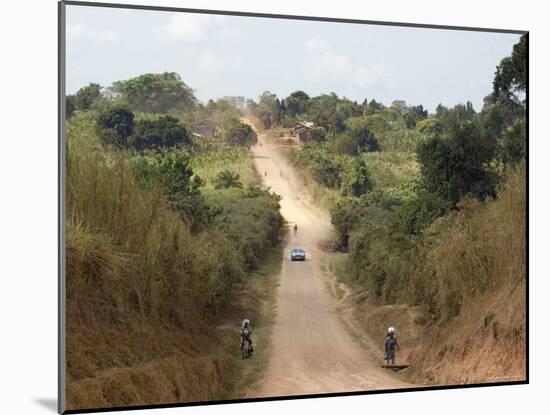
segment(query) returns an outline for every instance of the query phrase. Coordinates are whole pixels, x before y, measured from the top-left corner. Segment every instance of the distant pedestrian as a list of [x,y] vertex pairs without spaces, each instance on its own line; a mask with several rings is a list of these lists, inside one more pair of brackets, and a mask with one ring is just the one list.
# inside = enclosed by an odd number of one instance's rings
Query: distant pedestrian
[[399,351],[399,344],[395,335],[395,327],[388,327],[388,333],[386,336],[384,343],[384,350],[385,354],[384,359],[389,366],[390,362],[393,366],[395,363],[396,351]]

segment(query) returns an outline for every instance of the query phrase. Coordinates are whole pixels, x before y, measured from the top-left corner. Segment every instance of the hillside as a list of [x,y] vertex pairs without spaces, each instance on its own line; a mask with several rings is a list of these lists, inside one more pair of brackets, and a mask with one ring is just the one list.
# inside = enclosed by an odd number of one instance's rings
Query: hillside
[[[458,214],[453,214],[432,225],[430,239],[423,247],[423,257],[414,272],[412,290],[428,290],[435,298],[431,314],[426,307],[406,303],[382,304],[358,285],[352,285],[352,293],[345,300],[342,311],[350,330],[361,339],[369,350],[379,358],[383,355],[382,342],[386,327],[397,326],[401,350],[398,361],[410,364],[409,368],[400,372],[400,376],[410,382],[434,385],[512,381],[523,380],[526,375],[526,300],[525,211],[526,207],[524,169],[511,171],[496,200],[483,205],[473,203]],[[340,280],[349,282],[345,257],[338,257],[329,268]]]
[[[248,152],[243,149],[222,157],[211,154],[194,155],[183,149],[141,153],[105,145],[102,140],[97,111],[82,111],[68,120],[67,153],[67,222],[66,226],[67,266],[67,406],[71,409],[217,400],[238,394],[237,386],[244,370],[238,349],[239,327],[242,317],[257,317],[273,290],[280,253],[277,248],[283,224],[276,195],[261,189]],[[244,184],[235,176],[240,186],[216,188],[211,184],[219,176],[207,174],[200,168],[207,156],[209,168],[219,165],[218,170],[234,169],[242,174]],[[194,163],[203,179],[190,168]]]

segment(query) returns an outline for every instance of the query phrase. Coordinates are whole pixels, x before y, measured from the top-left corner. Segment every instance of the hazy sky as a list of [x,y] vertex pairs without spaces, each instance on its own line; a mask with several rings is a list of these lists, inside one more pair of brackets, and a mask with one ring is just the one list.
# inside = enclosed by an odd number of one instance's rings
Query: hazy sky
[[491,92],[495,68],[502,58],[510,54],[513,46],[519,39],[519,35],[352,24],[225,16],[73,6],[67,6],[67,93],[73,93],[92,81],[108,87],[112,82],[149,72],[177,72],[203,102],[227,95],[238,95],[256,99],[263,91],[268,90],[283,98],[299,88],[312,96],[333,91],[361,103],[364,98],[375,99],[388,105],[395,99],[403,99],[410,105],[422,104],[432,112],[440,102],[448,106],[471,100],[476,110],[480,110],[484,96]]

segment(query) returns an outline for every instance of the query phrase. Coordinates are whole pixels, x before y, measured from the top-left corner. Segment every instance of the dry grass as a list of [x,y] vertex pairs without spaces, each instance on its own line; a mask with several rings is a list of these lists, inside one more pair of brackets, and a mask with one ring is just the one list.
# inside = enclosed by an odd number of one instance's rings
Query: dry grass
[[[377,358],[382,357],[382,344],[387,326],[397,327],[401,350],[398,354],[398,362],[410,363],[410,367],[399,373],[405,380],[416,383],[441,385],[525,380],[526,372],[526,226],[525,169],[521,167],[509,171],[496,200],[483,204],[473,201],[465,201],[462,210],[434,223],[423,242],[422,256],[414,273],[411,288],[421,304],[429,304],[427,308],[405,304],[381,305],[359,286],[353,287],[354,294],[347,298],[344,312],[349,312],[348,325]],[[331,268],[344,283],[348,283],[345,264],[336,264]]]
[[94,118],[75,119],[76,124],[69,127],[67,161],[67,209],[66,244],[67,278],[67,409],[75,409],[223,399],[234,392],[236,379],[242,370],[238,348],[239,326],[243,313],[253,315],[257,302],[240,305],[234,303],[246,283],[242,260],[236,254],[235,245],[222,233],[215,230],[192,235],[180,215],[170,209],[161,191],[147,191],[140,187],[134,177],[125,154],[101,149],[90,125]]
[[464,308],[461,315],[442,326],[431,327],[427,332],[420,348],[411,354],[411,369],[405,376],[412,381],[420,381],[432,384],[453,384],[480,383],[525,380],[526,372],[525,293],[525,282],[521,281],[517,286],[508,284],[489,294],[484,295]]
[[423,266],[419,268],[413,282],[431,284],[430,291],[435,293],[431,317],[434,321],[422,346],[412,357],[412,369],[408,375],[412,380],[426,379],[431,383],[443,384],[452,383],[476,383],[525,380],[526,374],[526,200],[525,165],[508,172],[495,201],[484,204],[469,201],[465,203],[462,210],[447,219],[445,223],[434,224],[435,232],[439,226],[446,230],[430,241],[433,245],[425,250],[425,258]]
[[268,364],[271,353],[271,336],[276,310],[277,289],[280,283],[280,273],[283,251],[278,245],[269,254],[262,268],[255,272],[244,292],[244,296],[240,305],[239,315],[246,316],[252,321],[256,348],[254,355],[251,359],[241,360],[238,365],[238,375],[233,388],[227,399],[243,398],[256,387],[258,382],[264,374]]
[[460,314],[462,309],[471,302],[477,302],[478,297],[507,285],[517,285],[526,279],[526,220],[525,170],[522,168],[510,170],[500,189],[496,201],[484,203],[474,200],[466,200],[459,211],[441,219],[436,220],[425,233],[417,268],[411,280],[415,296],[422,304],[430,304],[431,318],[435,321],[445,321]]

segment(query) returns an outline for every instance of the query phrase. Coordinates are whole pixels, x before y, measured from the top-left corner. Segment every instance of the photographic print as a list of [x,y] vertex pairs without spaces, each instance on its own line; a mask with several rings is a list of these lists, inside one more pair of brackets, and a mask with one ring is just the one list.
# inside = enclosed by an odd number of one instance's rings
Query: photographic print
[[61,303],[60,410],[67,412],[261,400],[527,382],[527,185],[528,33],[495,29],[458,28],[254,14],[60,2]]

